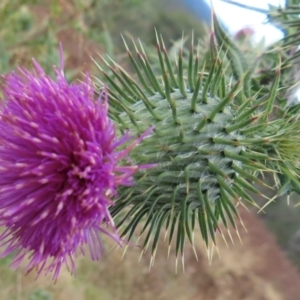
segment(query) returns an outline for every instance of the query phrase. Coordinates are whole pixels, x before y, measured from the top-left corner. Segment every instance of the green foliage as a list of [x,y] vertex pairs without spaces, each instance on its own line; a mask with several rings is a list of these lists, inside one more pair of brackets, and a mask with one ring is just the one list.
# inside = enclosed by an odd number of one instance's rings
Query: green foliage
[[149,45],[156,41],[153,37],[153,29],[155,28],[167,37],[165,42],[169,46],[181,37],[183,31],[189,31],[194,30],[198,37],[206,33],[205,28],[197,19],[177,9],[172,9],[164,5],[166,1],[158,0],[145,1],[137,0],[129,0],[125,1],[119,0],[112,1],[93,1],[92,9],[86,10],[85,19],[86,24],[89,29],[87,33],[90,37],[100,43],[107,45],[107,33],[110,34],[109,48],[108,55],[112,54],[111,48],[113,47],[115,53],[120,53],[123,47],[122,43],[121,34],[129,36],[133,36],[142,37],[143,41]]
[[5,267],[9,266],[12,260],[13,255],[8,255],[10,256],[7,256],[3,258],[1,258],[0,262],[0,266],[7,266]]
[[35,289],[33,293],[29,296],[28,300],[52,300],[52,298],[51,294],[46,291],[45,291],[41,289]]
[[[19,0],[7,1],[3,0],[0,5],[0,17],[1,21],[0,36],[0,42],[1,56],[0,63],[1,73],[8,72],[11,68],[11,64],[15,64],[20,63],[21,59],[26,66],[28,60],[29,60],[38,53],[42,50],[46,48],[45,45],[54,53],[53,41],[56,40],[47,25],[49,24],[44,24],[39,28],[33,25],[35,24],[34,17],[29,7],[37,2],[35,1],[17,1]],[[47,55],[47,61],[49,64],[49,58],[51,59],[50,51]],[[55,54],[55,61],[57,60],[57,56]],[[45,59],[40,62],[45,63]],[[29,54],[27,58],[25,54]]]

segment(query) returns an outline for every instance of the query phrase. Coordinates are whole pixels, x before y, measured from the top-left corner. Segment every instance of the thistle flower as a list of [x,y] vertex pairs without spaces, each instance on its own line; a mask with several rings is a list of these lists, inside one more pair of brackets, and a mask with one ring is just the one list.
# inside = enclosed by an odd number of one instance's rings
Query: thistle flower
[[157,35],[157,60],[153,62],[147,54],[142,45],[134,45],[136,56],[132,53],[125,42],[128,55],[136,74],[134,79],[115,62],[109,63],[103,59],[110,72],[105,71],[105,67],[99,67],[110,86],[111,115],[120,122],[118,127],[121,132],[129,128],[132,133],[140,134],[152,123],[156,128],[150,136],[131,152],[131,158],[137,163],[157,163],[156,168],[135,174],[135,187],[129,188],[120,188],[116,205],[110,209],[113,217],[119,217],[118,227],[122,227],[122,235],[130,239],[143,237],[141,246],[144,253],[150,246],[153,263],[161,233],[168,239],[169,245],[175,240],[176,257],[184,255],[184,247],[187,240],[194,246],[194,229],[198,226],[207,247],[216,243],[216,231],[226,240],[225,236],[221,230],[220,223],[228,230],[229,237],[232,238],[229,230],[232,226],[240,236],[235,220],[240,217],[236,206],[248,203],[258,206],[252,197],[253,193],[269,199],[258,190],[254,184],[268,186],[258,175],[268,173],[274,177],[279,194],[294,191],[300,192],[299,176],[300,148],[300,123],[299,116],[291,114],[287,108],[278,109],[275,105],[277,92],[280,88],[280,61],[273,75],[274,80],[267,93],[260,88],[255,81],[255,63],[250,67],[238,47],[227,37],[214,16],[214,29],[211,34],[210,47],[210,55],[201,57],[199,48],[195,49],[193,38],[189,51],[181,47],[175,62],[170,58],[161,37]]
[[92,260],[98,259],[103,250],[100,233],[110,236],[117,244],[121,243],[108,208],[114,204],[113,199],[117,194],[117,188],[122,185],[133,185],[132,176],[137,170],[150,167],[146,165],[141,166],[128,164],[126,160],[129,153],[152,129],[148,129],[137,140],[130,142],[133,138],[127,133],[120,137],[116,136],[115,126],[108,116],[108,101],[106,92],[101,93],[98,99],[94,99],[95,91],[89,77],[85,75],[85,82],[81,83],[69,84],[63,75],[62,49],[60,69],[55,68],[56,80],[51,79],[34,60],[34,73],[21,69],[19,74],[13,73],[4,78],[3,95],[0,113],[0,224],[6,228],[0,236],[0,246],[5,247],[2,257],[15,252],[12,265],[15,269],[28,254],[29,260],[26,270],[36,269],[38,275],[42,272],[53,272],[53,278],[57,279],[62,265],[66,264],[73,274],[75,270],[74,257],[79,250],[84,251],[83,246],[88,245]]

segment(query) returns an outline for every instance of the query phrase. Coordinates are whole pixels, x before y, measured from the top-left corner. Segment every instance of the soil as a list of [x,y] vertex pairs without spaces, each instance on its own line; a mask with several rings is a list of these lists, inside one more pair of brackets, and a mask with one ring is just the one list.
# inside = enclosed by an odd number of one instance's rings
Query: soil
[[[241,231],[242,241],[242,245],[236,237],[235,245],[230,245],[228,249],[220,238],[219,249],[221,256],[220,260],[215,259],[209,268],[203,256],[202,266],[196,270],[203,272],[207,275],[206,282],[199,285],[199,298],[195,297],[195,299],[203,299],[258,300],[275,300],[279,299],[294,300],[299,299],[300,287],[300,277],[298,271],[291,264],[279,248],[274,237],[265,227],[263,223],[254,212],[241,211],[241,217],[249,233]],[[204,297],[203,292],[208,293]]]

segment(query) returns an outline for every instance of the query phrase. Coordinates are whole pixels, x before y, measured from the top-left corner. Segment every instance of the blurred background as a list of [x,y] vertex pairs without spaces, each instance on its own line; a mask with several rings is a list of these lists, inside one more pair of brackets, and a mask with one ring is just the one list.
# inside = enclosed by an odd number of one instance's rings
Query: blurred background
[[[78,270],[76,278],[70,276],[66,269],[62,271],[58,281],[54,286],[50,276],[42,276],[35,281],[35,274],[25,275],[22,268],[16,271],[9,269],[10,257],[0,260],[0,300],[12,299],[21,300],[103,299],[128,300],[172,299],[185,300],[192,299],[241,300],[277,300],[281,299],[294,300],[300,299],[300,208],[295,208],[299,198],[291,198],[290,204],[284,199],[278,199],[262,213],[258,214],[253,210],[241,212],[248,234],[240,227],[243,244],[234,236],[235,245],[226,246],[220,239],[219,248],[221,259],[215,256],[211,265],[208,261],[206,250],[199,236],[196,234],[198,262],[195,257],[192,248],[187,247],[185,259],[185,274],[181,269],[175,275],[175,258],[173,253],[167,258],[168,245],[161,241],[154,267],[149,271],[150,254],[146,254],[138,263],[141,250],[137,247],[130,247],[122,261],[123,249],[110,252],[111,244],[106,241],[106,255],[98,262],[93,262],[87,257],[78,259]],[[70,81],[80,79],[82,72],[88,72],[99,77],[99,72],[91,59],[100,60],[99,55],[107,53],[126,68],[125,50],[121,37],[121,32],[128,41],[131,37],[140,38],[146,46],[153,47],[155,39],[154,28],[163,35],[168,48],[172,51],[182,36],[182,31],[188,38],[193,30],[196,38],[206,40],[209,32],[210,14],[209,2],[204,0],[33,0],[0,0],[0,73],[4,74],[20,66],[31,68],[31,57],[35,58],[47,72],[52,73],[52,66],[59,63],[58,43],[62,41],[66,64],[66,76]],[[259,44],[261,48],[282,37],[282,32],[274,27],[266,24],[266,15],[263,11],[269,8],[268,4],[277,5],[285,1],[239,1],[241,6],[215,0],[214,5],[224,27],[237,41],[241,37],[251,38],[250,44],[254,47]],[[244,6],[253,5],[259,8],[253,11]]]

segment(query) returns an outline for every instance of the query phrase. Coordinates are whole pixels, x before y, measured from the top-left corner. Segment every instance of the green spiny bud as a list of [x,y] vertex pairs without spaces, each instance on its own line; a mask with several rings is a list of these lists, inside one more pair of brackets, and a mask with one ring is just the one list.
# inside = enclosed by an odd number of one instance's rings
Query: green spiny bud
[[[274,106],[280,75],[280,63],[274,74],[274,80],[268,94],[254,93],[251,89],[251,75],[254,70],[248,69],[242,54],[223,32],[215,19],[215,30],[220,49],[215,42],[215,34],[211,36],[211,57],[200,65],[199,50],[195,53],[193,39],[188,53],[181,47],[176,63],[171,60],[165,48],[162,38],[157,36],[157,63],[152,64],[141,44],[135,46],[136,58],[125,44],[129,58],[135,71],[136,81],[120,66],[113,62],[109,67],[112,74],[108,74],[101,69],[110,86],[110,115],[118,124],[120,132],[128,130],[138,136],[148,128],[154,126],[154,132],[132,151],[131,159],[139,164],[156,163],[157,167],[139,172],[135,177],[135,186],[120,189],[115,206],[111,209],[112,215],[121,217],[118,227],[124,226],[122,234],[130,240],[135,234],[144,235],[143,252],[150,246],[154,257],[162,229],[167,231],[169,243],[176,239],[176,256],[183,253],[186,240],[194,244],[193,232],[198,225],[207,247],[210,241],[215,242],[215,235],[217,231],[223,235],[219,227],[221,221],[227,229],[232,225],[238,233],[235,219],[240,217],[236,207],[245,201],[256,205],[251,195],[254,193],[265,197],[252,184],[266,185],[257,175],[268,172],[273,174],[280,191],[300,190],[298,180],[300,151],[299,118],[285,112],[278,112]],[[137,226],[143,221],[142,229]],[[228,68],[228,61],[233,68]],[[226,57],[221,54],[224,50]]]

